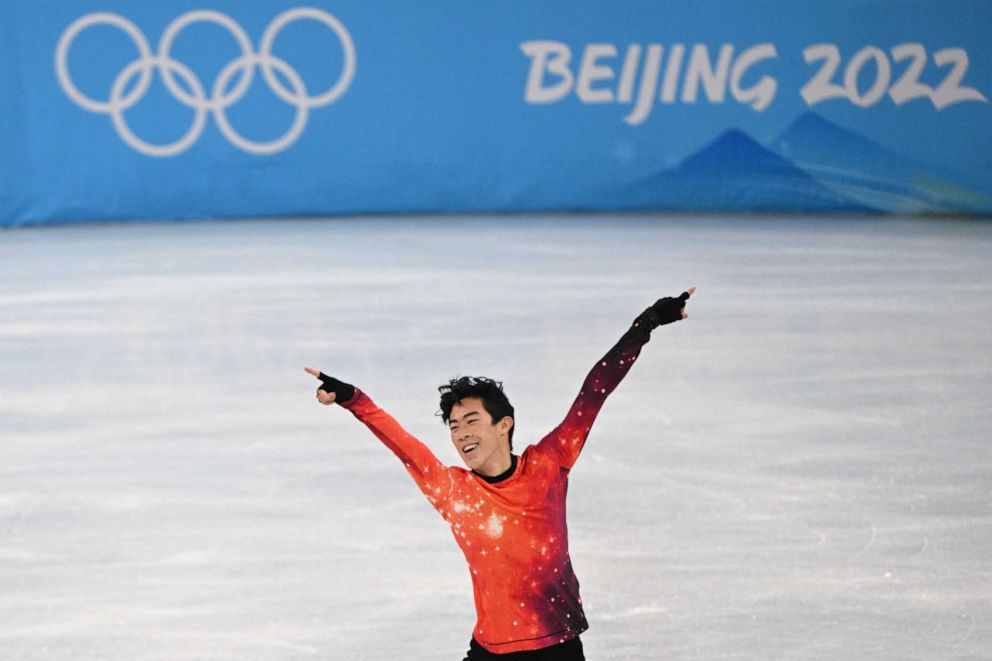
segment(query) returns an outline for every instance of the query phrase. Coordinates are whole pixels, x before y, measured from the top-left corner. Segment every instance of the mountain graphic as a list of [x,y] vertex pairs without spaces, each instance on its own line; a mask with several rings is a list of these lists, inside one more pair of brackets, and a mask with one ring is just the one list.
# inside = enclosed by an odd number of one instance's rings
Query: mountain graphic
[[795,120],[770,146],[775,152],[813,177],[822,185],[848,199],[889,212],[910,213],[972,213],[987,214],[992,212],[992,197],[961,183],[960,177],[900,155],[855,132],[839,127],[815,113],[807,112]]
[[850,199],[822,184],[782,156],[764,147],[740,130],[731,128],[702,149],[686,158],[673,168],[659,172],[631,185],[624,193],[639,205],[666,208],[707,209],[717,210],[734,209],[790,211],[827,211],[866,212],[878,210],[873,205]]

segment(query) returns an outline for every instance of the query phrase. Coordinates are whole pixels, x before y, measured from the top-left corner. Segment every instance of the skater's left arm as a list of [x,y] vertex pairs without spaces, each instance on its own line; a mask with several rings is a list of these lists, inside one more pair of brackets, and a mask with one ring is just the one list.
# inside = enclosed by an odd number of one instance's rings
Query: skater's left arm
[[638,316],[620,339],[594,366],[585,378],[579,393],[562,422],[539,443],[538,448],[554,452],[563,468],[570,469],[578,458],[594,421],[606,399],[624,378],[638,357],[643,346],[649,341],[651,332],[656,327],[686,318],[685,304],[696,289],[691,288],[678,297],[668,297],[660,299]]

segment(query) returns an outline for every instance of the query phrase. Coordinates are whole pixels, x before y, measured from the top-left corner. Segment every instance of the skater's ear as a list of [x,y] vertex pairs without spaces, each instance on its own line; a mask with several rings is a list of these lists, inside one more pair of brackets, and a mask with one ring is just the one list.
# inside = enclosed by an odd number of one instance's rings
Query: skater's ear
[[510,430],[514,425],[514,419],[509,416],[505,416],[496,423],[498,432],[502,434],[508,434]]

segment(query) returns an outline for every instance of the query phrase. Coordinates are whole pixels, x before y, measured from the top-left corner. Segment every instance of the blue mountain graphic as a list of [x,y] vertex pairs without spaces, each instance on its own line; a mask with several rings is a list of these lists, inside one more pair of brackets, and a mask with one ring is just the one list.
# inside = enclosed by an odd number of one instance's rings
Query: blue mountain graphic
[[809,112],[802,115],[772,143],[771,149],[811,175],[821,184],[842,196],[886,211],[908,213],[992,213],[992,197],[962,182],[960,177],[895,153],[859,134],[835,125],[815,113]]
[[657,173],[631,186],[626,192],[641,205],[666,208],[775,210],[786,211],[836,211],[855,212],[876,211],[873,206],[849,199],[821,184],[783,157],[764,147],[740,130],[733,129],[723,133],[715,140],[671,169]]

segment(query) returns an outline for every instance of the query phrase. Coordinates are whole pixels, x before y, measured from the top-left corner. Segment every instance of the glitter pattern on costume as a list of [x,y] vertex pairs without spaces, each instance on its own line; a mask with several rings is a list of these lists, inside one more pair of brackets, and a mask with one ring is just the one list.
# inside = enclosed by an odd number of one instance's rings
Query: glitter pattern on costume
[[579,593],[579,585],[569,558],[565,505],[569,473],[583,447],[591,427],[607,396],[613,391],[632,366],[649,337],[652,325],[642,314],[616,344],[591,370],[563,421],[535,445],[528,446],[521,455],[514,472],[505,480],[491,484],[466,468],[444,466],[424,444],[410,434],[360,390],[343,405],[365,424],[402,462],[426,497],[448,524],[466,559],[472,580],[477,617],[473,636],[487,651],[502,653],[542,649],[574,638],[588,628]]

